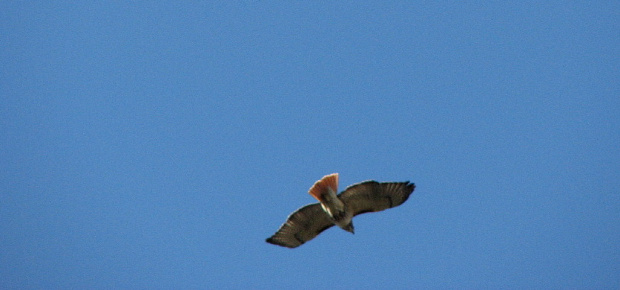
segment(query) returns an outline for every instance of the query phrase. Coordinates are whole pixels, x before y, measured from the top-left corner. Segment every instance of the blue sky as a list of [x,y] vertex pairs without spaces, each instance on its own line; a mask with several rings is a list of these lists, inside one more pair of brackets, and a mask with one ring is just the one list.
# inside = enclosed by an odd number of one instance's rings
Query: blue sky
[[[109,289],[114,288],[361,288],[616,288],[620,286],[620,144],[619,3],[615,1],[436,2],[400,1],[276,2],[271,1],[138,3],[120,1],[40,2],[3,1],[0,5],[0,93],[4,99],[0,108],[0,287],[5,288]],[[317,179],[338,171],[341,187],[367,179],[416,182],[417,189],[403,206],[355,218],[355,236],[334,227],[294,251],[264,243],[292,211],[314,200],[306,191]]]

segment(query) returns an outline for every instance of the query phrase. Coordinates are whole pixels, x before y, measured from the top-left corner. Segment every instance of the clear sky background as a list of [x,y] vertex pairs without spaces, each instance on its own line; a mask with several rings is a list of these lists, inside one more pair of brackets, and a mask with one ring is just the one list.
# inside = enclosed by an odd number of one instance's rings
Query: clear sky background
[[[620,288],[620,1],[500,1],[486,2],[358,1],[314,2],[233,1],[139,3],[128,1],[31,2],[3,1],[0,5],[0,171],[0,288],[110,289],[115,288],[342,288]],[[334,228],[294,250],[265,243],[292,211],[315,200],[306,191],[317,179],[332,172],[340,173],[341,188],[367,179],[416,182],[417,189],[403,206],[355,218],[356,235]]]

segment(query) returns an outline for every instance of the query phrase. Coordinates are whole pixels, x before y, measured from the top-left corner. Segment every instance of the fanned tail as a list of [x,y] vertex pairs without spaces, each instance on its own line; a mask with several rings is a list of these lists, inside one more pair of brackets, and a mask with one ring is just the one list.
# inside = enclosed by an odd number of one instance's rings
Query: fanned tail
[[323,177],[314,184],[309,190],[309,194],[316,198],[320,202],[325,200],[324,196],[328,194],[330,189],[331,189],[334,194],[337,194],[338,190],[338,173],[333,173]]

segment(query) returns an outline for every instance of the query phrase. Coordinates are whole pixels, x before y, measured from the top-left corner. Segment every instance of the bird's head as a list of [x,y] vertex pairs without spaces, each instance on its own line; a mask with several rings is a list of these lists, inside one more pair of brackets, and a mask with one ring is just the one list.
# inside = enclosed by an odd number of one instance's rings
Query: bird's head
[[353,234],[354,234],[354,227],[352,222],[350,223],[345,227],[343,229]]

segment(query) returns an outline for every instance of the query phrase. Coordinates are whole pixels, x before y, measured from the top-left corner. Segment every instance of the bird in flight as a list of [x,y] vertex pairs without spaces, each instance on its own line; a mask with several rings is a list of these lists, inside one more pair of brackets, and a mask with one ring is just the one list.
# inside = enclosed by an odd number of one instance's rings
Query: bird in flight
[[415,189],[415,184],[408,182],[388,182],[366,181],[349,186],[338,195],[338,172],[323,177],[310,188],[309,193],[320,202],[307,205],[293,212],[275,234],[265,241],[269,243],[290,248],[295,248],[312,239],[328,228],[337,225],[344,230],[349,232],[354,233],[352,218],[357,215],[369,212],[376,212],[395,207],[404,203]]

